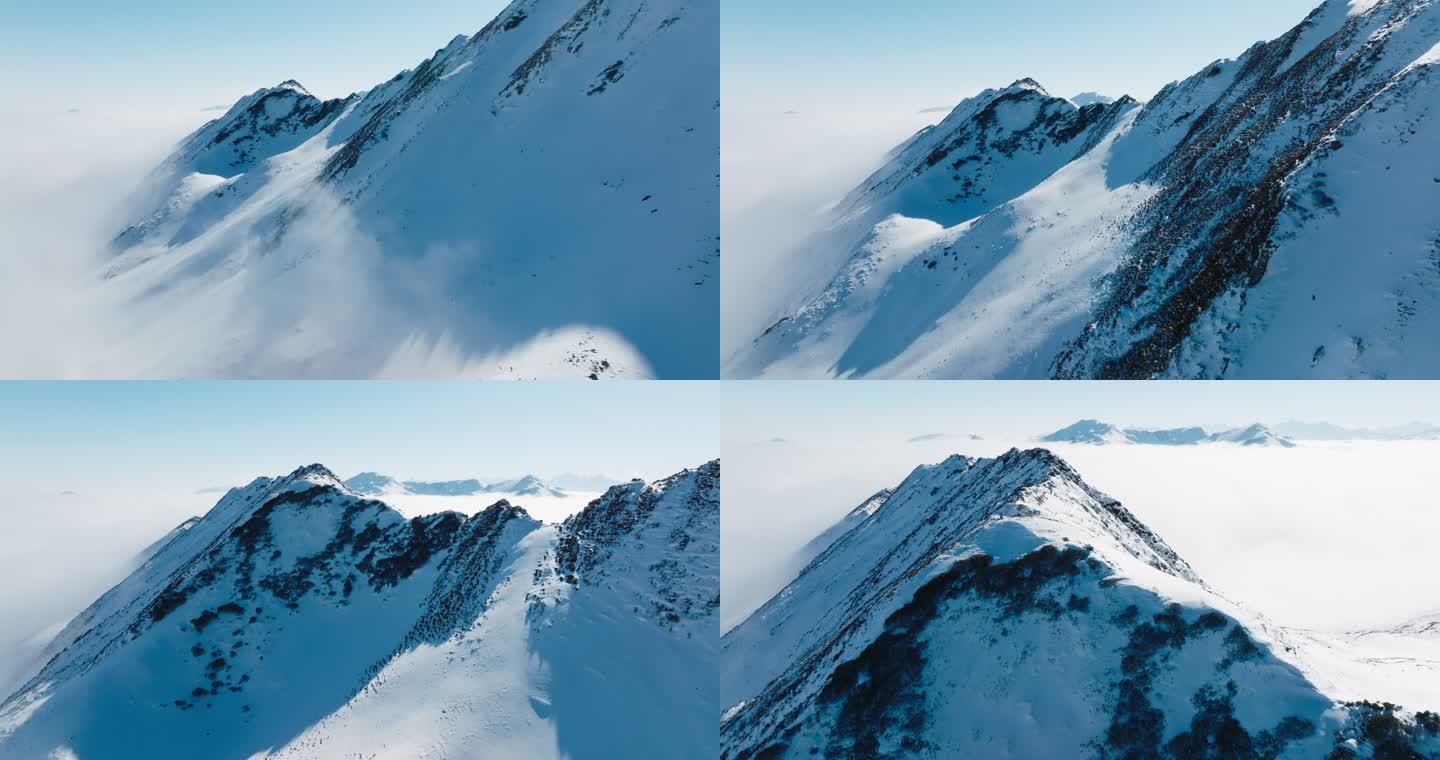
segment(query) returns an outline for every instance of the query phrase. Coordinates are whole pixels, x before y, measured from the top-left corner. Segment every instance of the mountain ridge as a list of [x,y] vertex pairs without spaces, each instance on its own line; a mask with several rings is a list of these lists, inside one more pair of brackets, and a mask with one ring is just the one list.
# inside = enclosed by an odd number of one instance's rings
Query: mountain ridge
[[[1435,324],[1420,317],[1440,307],[1440,285],[1430,264],[1434,256],[1433,157],[1440,148],[1421,125],[1434,116],[1437,8],[1426,0],[1380,0],[1363,6],[1327,0],[1289,32],[1169,85],[1144,105],[1090,105],[1108,114],[1063,162],[1041,164],[1035,174],[1008,170],[977,185],[992,196],[951,216],[944,207],[950,191],[912,184],[918,199],[885,217],[888,187],[867,179],[854,193],[879,211],[850,225],[842,214],[796,254],[796,270],[817,262],[766,331],[727,360],[726,376],[861,378],[1415,378],[1435,375]],[[894,155],[909,157],[947,132],[938,126],[912,137]],[[1004,162],[1004,137],[976,154],[982,162]],[[1377,231],[1362,222],[1378,215],[1390,223]]]
[[[102,276],[109,291],[132,300],[179,336],[172,347],[145,346],[136,361],[171,375],[373,377],[714,377],[717,358],[705,336],[718,332],[718,36],[718,7],[689,0],[515,0],[475,35],[457,37],[412,69],[349,97],[320,101],[294,81],[255,91],[189,137],[151,176],[136,200],[136,220],[116,237]],[[614,292],[643,292],[636,298],[614,298]]]
[[1040,437],[1040,442],[1096,444],[1129,444],[1181,446],[1214,443],[1231,443],[1246,446],[1293,448],[1295,444],[1289,439],[1276,433],[1264,424],[1255,423],[1243,428],[1226,429],[1211,433],[1200,427],[1193,427],[1157,430],[1138,428],[1122,428],[1097,420],[1089,419],[1079,421],[1065,428]]
[[[1336,757],[1427,756],[1440,750],[1440,715],[1357,699],[1323,675],[1340,673],[1319,643],[1274,625],[1219,596],[1130,512],[1087,486],[1064,461],[1041,449],[981,461],[959,456],[914,471],[867,523],[854,527],[767,604],[722,638],[722,758],[999,756],[1196,757]],[[889,553],[916,556],[924,568],[854,605],[848,583],[874,584],[863,570]],[[954,533],[946,529],[965,510],[988,516]],[[957,495],[971,506],[956,512],[945,506]],[[905,528],[933,537],[916,544]],[[887,531],[881,523],[899,519],[901,528]],[[1005,488],[975,488],[988,480]]]
[[[42,671],[0,705],[0,757],[36,757],[63,749],[85,755],[112,749],[123,725],[127,752],[145,757],[341,757],[345,747],[388,747],[387,756],[410,756],[414,748],[446,746],[464,755],[489,742],[519,752],[558,756],[575,742],[605,751],[651,753],[706,751],[707,732],[696,730],[716,713],[703,691],[676,680],[684,662],[703,662],[715,645],[704,635],[718,615],[718,460],[649,484],[615,486],[566,525],[546,525],[503,499],[472,516],[450,511],[408,519],[385,504],[351,492],[330,470],[316,464],[229,491],[205,516],[172,534],[135,572],[85,610],[54,640]],[[461,718],[470,700],[514,700],[527,711],[489,719]],[[582,643],[587,640],[644,642],[645,654],[616,648],[605,663]],[[474,647],[488,647],[489,679],[478,679],[463,662]],[[561,547],[579,546],[587,559],[581,572],[561,561]],[[642,731],[633,722],[672,712],[671,729]],[[611,728],[633,726],[613,736],[582,727],[598,716]],[[549,663],[549,679],[526,667],[531,661]],[[312,656],[318,642],[327,648],[325,658]]]

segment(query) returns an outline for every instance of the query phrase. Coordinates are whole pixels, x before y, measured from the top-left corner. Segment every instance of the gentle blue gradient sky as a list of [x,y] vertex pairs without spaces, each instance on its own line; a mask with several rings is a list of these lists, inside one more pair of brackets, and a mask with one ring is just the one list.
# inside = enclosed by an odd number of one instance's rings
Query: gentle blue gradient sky
[[256,89],[293,78],[324,99],[371,87],[418,63],[459,34],[472,35],[506,6],[505,0],[427,0],[418,4],[375,0],[250,0],[219,3],[176,0],[0,0],[0,65],[6,73],[5,107],[40,110],[141,108],[198,110],[213,105],[226,105]]
[[1000,87],[1026,75],[1036,79],[1054,94],[1068,97],[1084,90],[1147,98],[1169,81],[1186,77],[1217,58],[1237,56],[1256,41],[1277,37],[1301,21],[1321,0],[1084,0],[896,0],[882,3],[868,0],[722,0],[722,96],[727,108],[856,110],[874,107],[919,109],[949,105],[986,87]]
[[532,472],[545,476],[566,472],[655,479],[719,456],[718,384],[702,382],[630,383],[398,383],[377,381],[353,383],[0,383],[0,457],[7,486],[52,491],[134,486],[200,488],[243,484],[257,476],[282,474],[307,463],[321,462],[345,478],[363,470],[377,470],[402,478],[430,479],[511,476]]
[[875,445],[902,444],[911,437],[940,433],[961,436],[977,434],[993,440],[1020,441],[1047,434],[1083,418],[1096,418],[1116,425],[1161,428],[1197,425],[1213,427],[1291,421],[1328,422],[1349,427],[1381,427],[1419,421],[1440,424],[1440,400],[1433,382],[1271,382],[986,382],[866,382],[844,383],[764,382],[725,383],[722,389],[725,445],[765,445],[774,439],[816,443],[845,438]]

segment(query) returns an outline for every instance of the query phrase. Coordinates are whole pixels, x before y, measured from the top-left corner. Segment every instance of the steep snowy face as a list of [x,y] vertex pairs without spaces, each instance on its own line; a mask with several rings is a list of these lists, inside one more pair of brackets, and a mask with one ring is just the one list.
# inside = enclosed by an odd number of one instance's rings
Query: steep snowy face
[[1083,484],[1067,464],[1045,450],[1013,451],[994,459],[977,459],[956,455],[937,465],[917,468],[869,518],[842,536],[812,561],[788,587],[724,637],[722,698],[728,706],[754,695],[788,663],[795,662],[839,631],[850,631],[897,595],[912,590],[930,571],[932,564],[963,550],[963,541],[985,525],[1026,514],[1043,505],[1073,517],[1089,531],[1116,535],[1110,540],[1141,561],[1193,580],[1193,571],[1119,504]]
[[[715,377],[718,301],[718,7],[690,0],[516,0],[477,34],[458,38],[419,65],[364,93],[322,102],[293,82],[256,92],[190,137],[153,178],[151,212],[117,238],[106,285],[155,315],[173,348],[140,347],[170,374],[237,374],[350,376],[448,374],[503,377]],[[167,329],[165,313],[189,315]],[[328,283],[324,294],[303,283]],[[223,356],[205,347],[224,344]]]
[[1138,118],[1134,135],[1153,135],[1163,143],[1184,130],[1174,149],[1149,172],[1164,189],[1134,220],[1143,231],[1099,312],[1100,320],[1056,360],[1058,374],[1114,377],[1335,376],[1413,375],[1436,367],[1436,354],[1416,347],[1435,345],[1436,323],[1423,317],[1440,301],[1434,264],[1436,215],[1432,202],[1440,143],[1427,125],[1437,104],[1433,51],[1440,38],[1440,8],[1424,0],[1385,0],[1361,7],[1343,0],[1329,0],[1288,34],[1161,91]]
[[718,647],[718,461],[647,485],[639,482],[616,487],[562,525],[546,525],[522,537],[511,552],[460,566],[437,582],[429,608],[438,612],[416,624],[413,635],[426,643],[389,659],[356,697],[275,753],[282,758],[349,757],[383,748],[388,757],[415,757],[437,752],[453,757],[714,757],[719,753],[714,718],[720,712],[714,681]]
[[1440,750],[1440,715],[1379,704],[1340,700],[1324,692],[1290,636],[1212,593],[1171,549],[1119,504],[1086,486],[1070,467],[1046,451],[1012,452],[991,461],[954,457],[941,465],[917,469],[871,517],[839,539],[778,596],[722,640],[722,756],[727,759],[797,757],[1296,757],[1429,756]]
[[504,500],[470,517],[450,512],[407,519],[384,503],[360,497],[318,464],[230,491],[206,516],[188,522],[148,549],[142,567],[75,619],[51,645],[44,670],[0,706],[0,758],[115,754],[152,758],[234,757],[339,758],[361,752],[407,758],[437,747],[461,757],[487,752],[530,757],[584,756],[577,748],[607,756],[708,756],[716,754],[714,670],[717,653],[719,461],[652,483],[618,487],[565,526],[547,526]]
[[[1440,41],[1440,7],[1426,0],[1381,0],[1363,5],[1329,0],[1287,34],[1167,87],[1142,108],[1089,105],[1108,110],[1087,137],[1060,151],[1061,161],[1036,179],[1017,168],[1012,189],[1004,162],[985,180],[1001,191],[971,209],[948,203],[955,190],[910,184],[918,195],[898,217],[865,219],[866,229],[844,230],[811,257],[840,253],[826,273],[751,346],[727,360],[726,373],[735,376],[1153,378],[1427,377],[1440,372],[1440,322],[1424,317],[1440,308],[1435,194],[1440,133],[1426,128],[1437,106],[1435,45]],[[935,127],[901,147],[899,157],[938,139]],[[926,205],[958,210],[949,218]]]
[[[451,601],[452,577],[496,550],[497,545],[514,539],[511,523],[528,530],[539,525],[519,510],[502,503],[469,520],[452,513],[408,521],[382,503],[358,498],[322,467],[314,466],[273,481],[263,480],[230,493],[210,513],[156,552],[137,572],[80,616],[55,643],[61,650],[33,680],[0,707],[0,756],[39,757],[66,748],[78,755],[102,753],[124,735],[128,752],[144,757],[245,756],[277,746],[348,699],[380,662],[414,644],[412,626],[427,634],[440,629],[423,623],[459,606]],[[484,599],[483,586],[466,587],[456,594]]]

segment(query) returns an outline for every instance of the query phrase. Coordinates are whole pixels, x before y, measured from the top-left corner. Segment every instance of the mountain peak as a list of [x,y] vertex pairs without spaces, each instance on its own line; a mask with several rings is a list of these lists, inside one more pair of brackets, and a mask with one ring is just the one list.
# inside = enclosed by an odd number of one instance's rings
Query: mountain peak
[[344,489],[345,485],[336,474],[323,464],[315,463],[295,469],[281,480],[292,482],[306,482],[316,485],[331,486]]
[[1103,105],[1108,105],[1117,101],[1116,99],[1093,91],[1088,91],[1077,94],[1069,98],[1070,102],[1079,107],[1096,104]]
[[1120,442],[1126,438],[1123,432],[1116,426],[1099,420],[1091,419],[1084,419],[1039,439],[1045,442],[1090,443]]
[[1013,82],[1001,91],[1021,91],[1019,90],[1031,91],[1048,96],[1048,91],[1034,79],[1029,77],[1023,77]]
[[315,96],[295,79],[288,79],[271,88],[267,91],[274,92],[287,90],[311,97]]

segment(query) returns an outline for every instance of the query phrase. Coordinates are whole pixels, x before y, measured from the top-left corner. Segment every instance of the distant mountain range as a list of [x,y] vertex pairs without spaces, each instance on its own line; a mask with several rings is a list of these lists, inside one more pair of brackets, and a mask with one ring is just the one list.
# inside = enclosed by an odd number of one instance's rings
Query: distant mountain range
[[1243,445],[1292,447],[1295,441],[1405,441],[1440,440],[1440,426],[1419,422],[1381,428],[1350,428],[1323,422],[1314,423],[1293,421],[1272,425],[1257,424],[1236,428],[1229,428],[1213,433],[1201,427],[1162,429],[1123,428],[1098,420],[1086,419],[1039,438],[1041,442],[1102,444],[1116,443],[1156,445],[1191,445],[1207,443],[1234,443]]
[[1132,444],[1177,446],[1213,443],[1230,443],[1248,446],[1261,446],[1294,447],[1294,443],[1261,424],[1211,433],[1199,427],[1153,430],[1130,428],[1123,429],[1108,423],[1096,420],[1082,420],[1072,425],[1040,438],[1042,442],[1097,444]]
[[[390,476],[373,472],[364,472],[344,481],[345,486],[358,494],[369,496],[402,495],[463,496],[478,494],[495,494],[519,496],[539,496],[562,497],[568,495],[570,489],[559,487],[533,475],[526,475],[515,478],[491,482],[469,479],[445,481],[402,481]],[[575,489],[601,491],[620,482],[597,476],[590,477],[568,476],[568,482],[580,482],[587,485],[603,485],[599,488]]]

